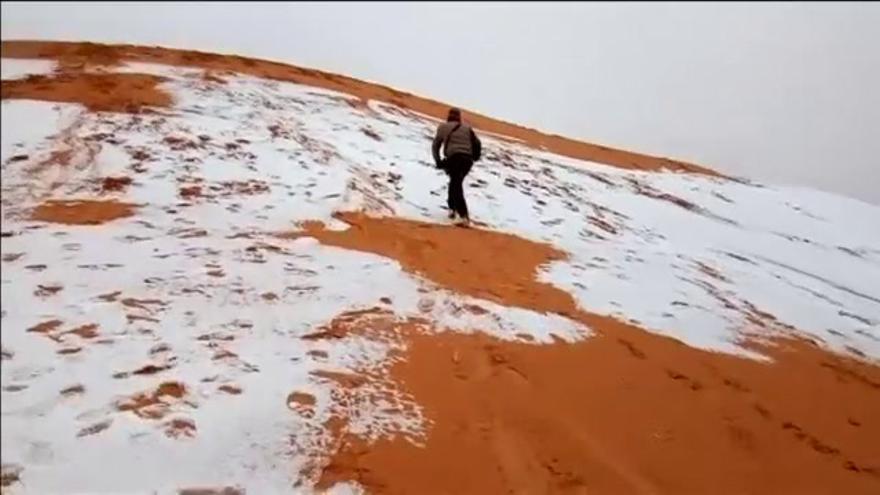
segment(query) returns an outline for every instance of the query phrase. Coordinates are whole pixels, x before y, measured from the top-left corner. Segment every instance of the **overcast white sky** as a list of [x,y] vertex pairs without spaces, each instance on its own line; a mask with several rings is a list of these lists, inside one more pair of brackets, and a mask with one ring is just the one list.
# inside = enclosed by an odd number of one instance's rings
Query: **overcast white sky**
[[522,124],[584,140],[694,161],[724,172],[780,183],[808,185],[880,203],[880,3],[536,3],[407,4],[401,3],[119,3],[68,3],[46,4],[2,2],[2,39],[37,38],[152,44],[258,56],[332,71],[378,82]]

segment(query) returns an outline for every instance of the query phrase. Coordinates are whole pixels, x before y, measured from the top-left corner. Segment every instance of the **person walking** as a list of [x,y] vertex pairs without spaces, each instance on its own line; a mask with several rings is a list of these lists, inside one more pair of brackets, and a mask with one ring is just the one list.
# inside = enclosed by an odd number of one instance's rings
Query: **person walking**
[[[449,177],[447,204],[449,210],[449,218],[455,221],[456,225],[467,226],[471,223],[467,203],[464,196],[464,180],[470,171],[475,161],[480,160],[482,143],[470,125],[462,121],[460,109],[452,108],[448,112],[447,121],[438,126],[432,146],[432,152],[436,167],[446,172]],[[441,147],[443,155],[441,159]]]

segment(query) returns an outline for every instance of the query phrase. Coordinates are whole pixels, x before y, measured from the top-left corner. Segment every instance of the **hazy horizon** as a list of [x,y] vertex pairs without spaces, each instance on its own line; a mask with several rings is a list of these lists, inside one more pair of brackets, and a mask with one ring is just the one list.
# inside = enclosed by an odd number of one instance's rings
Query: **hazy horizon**
[[844,3],[705,4],[635,3],[471,3],[467,4],[325,3],[169,3],[2,3],[2,39],[61,39],[160,45],[261,57],[332,71],[380,83],[538,129],[596,143],[695,162],[726,173],[774,183],[810,186],[880,204],[880,139],[876,139],[880,109],[880,4]]

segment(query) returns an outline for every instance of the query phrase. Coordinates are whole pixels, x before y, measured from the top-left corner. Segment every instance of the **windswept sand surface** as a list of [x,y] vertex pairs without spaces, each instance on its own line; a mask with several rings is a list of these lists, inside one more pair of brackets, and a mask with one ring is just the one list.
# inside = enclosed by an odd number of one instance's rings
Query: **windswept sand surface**
[[581,143],[465,112],[484,137],[485,156],[467,180],[467,194],[478,225],[468,230],[446,224],[444,177],[430,165],[429,142],[446,105],[348,78],[266,61],[161,48],[28,41],[2,43],[2,484],[4,493],[285,493],[330,490],[336,493],[681,493],[876,494],[880,486],[880,208],[823,193],[733,181],[694,165]]

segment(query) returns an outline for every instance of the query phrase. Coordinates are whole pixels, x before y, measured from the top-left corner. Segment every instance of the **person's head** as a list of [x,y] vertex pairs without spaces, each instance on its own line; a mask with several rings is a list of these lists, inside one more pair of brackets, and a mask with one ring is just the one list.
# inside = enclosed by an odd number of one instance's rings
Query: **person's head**
[[447,121],[450,122],[461,122],[461,113],[459,109],[457,108],[450,108],[449,113],[448,111]]

